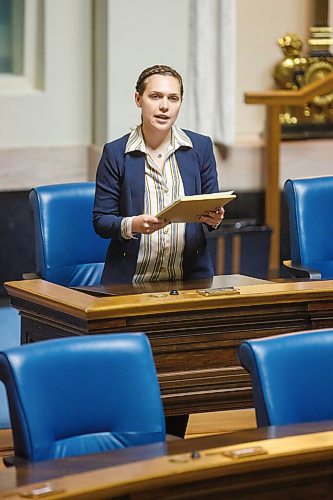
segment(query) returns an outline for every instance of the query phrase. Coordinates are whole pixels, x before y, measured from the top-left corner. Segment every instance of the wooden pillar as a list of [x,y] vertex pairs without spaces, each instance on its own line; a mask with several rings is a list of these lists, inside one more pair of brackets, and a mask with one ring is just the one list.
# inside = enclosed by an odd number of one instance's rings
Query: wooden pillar
[[272,229],[272,234],[270,260],[269,268],[272,273],[278,273],[280,268],[280,217],[281,207],[279,177],[279,162],[281,134],[281,126],[279,121],[280,105],[266,105],[266,149],[265,160],[266,164],[265,173],[265,223],[269,225]]

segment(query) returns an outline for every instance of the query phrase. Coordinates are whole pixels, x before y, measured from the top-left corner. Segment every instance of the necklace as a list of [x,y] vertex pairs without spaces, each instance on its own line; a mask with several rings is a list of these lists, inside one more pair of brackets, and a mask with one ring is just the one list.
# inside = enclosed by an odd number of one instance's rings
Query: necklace
[[168,148],[171,143],[171,139],[169,143],[170,144],[165,143],[160,145],[160,149],[161,148],[159,152],[146,145],[146,148],[148,152],[151,156],[156,158],[160,160],[166,156],[168,149]]
[[163,157],[163,153],[159,152],[161,153],[154,152],[151,148],[147,147],[147,149],[150,155],[153,156],[158,157],[156,158],[161,159]]

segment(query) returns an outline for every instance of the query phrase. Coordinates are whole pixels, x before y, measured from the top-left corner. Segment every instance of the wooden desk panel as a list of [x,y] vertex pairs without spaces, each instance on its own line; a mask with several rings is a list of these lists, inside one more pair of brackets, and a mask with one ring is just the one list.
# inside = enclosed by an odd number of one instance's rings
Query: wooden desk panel
[[333,327],[333,281],[285,283],[260,282],[255,285],[241,285],[239,294],[203,297],[193,289],[180,290],[178,295],[147,293],[122,296],[98,297],[40,280],[10,282],[5,284],[14,306],[19,309],[21,316],[23,343],[64,336],[119,332],[144,331],[148,336],[151,343],[160,383],[163,402],[166,415],[237,409],[252,406],[250,377],[239,365],[237,358],[237,348],[243,340],[324,327]]
[[[20,465],[14,470],[0,471],[0,489],[3,498],[19,498],[46,483],[59,492],[49,498],[112,498],[124,495],[128,498],[238,498],[249,499],[312,498],[333,498],[333,422],[316,423],[258,429],[226,435],[129,448],[121,450],[52,461]],[[223,454],[232,450],[238,450],[251,447],[260,447],[264,454],[235,459]]]

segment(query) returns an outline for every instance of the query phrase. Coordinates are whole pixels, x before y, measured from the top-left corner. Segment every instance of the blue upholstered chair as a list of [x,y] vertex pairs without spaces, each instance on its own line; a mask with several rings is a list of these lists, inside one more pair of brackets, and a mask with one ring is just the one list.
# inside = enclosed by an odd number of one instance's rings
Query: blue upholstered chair
[[163,408],[152,354],[148,338],[142,332],[141,333],[109,334],[66,338],[33,343],[0,352],[0,378],[6,386],[9,404],[16,457],[30,461],[39,461],[86,454],[151,443],[165,441],[165,428]]
[[333,279],[333,176],[299,179],[288,179],[284,186],[284,193],[289,209],[290,242],[291,260],[284,262],[294,277],[317,279]]
[[[17,310],[10,306],[0,306],[0,350],[16,347],[20,345],[20,317]],[[4,385],[0,382],[0,429],[7,429],[11,427],[6,393]]]
[[33,212],[35,236],[36,272],[43,279],[69,287],[99,284],[109,240],[104,240],[95,233],[92,222],[92,213],[95,189],[95,183],[90,182],[74,183],[44,186],[32,189],[29,195],[29,199]]
[[333,329],[326,329],[301,332],[245,341],[239,347],[239,357],[241,365],[251,374],[254,401],[258,426],[280,425],[327,420],[333,420]]

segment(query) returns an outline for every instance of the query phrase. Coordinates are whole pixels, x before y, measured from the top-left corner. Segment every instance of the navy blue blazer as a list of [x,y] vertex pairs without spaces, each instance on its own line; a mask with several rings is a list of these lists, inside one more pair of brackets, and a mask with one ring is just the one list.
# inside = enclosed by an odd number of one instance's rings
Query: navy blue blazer
[[[145,154],[137,151],[124,154],[125,149],[129,134],[105,145],[99,164],[96,177],[96,189],[93,213],[93,222],[96,233],[105,238],[112,238],[108,248],[101,283],[108,284],[131,283],[135,272],[139,249],[141,234],[135,239],[124,240],[121,236],[121,221],[125,217],[138,215],[144,213],[145,171]],[[211,138],[186,130],[185,131],[192,141],[193,148],[182,147],[177,150],[176,156],[186,195],[218,192],[216,165]],[[188,223],[185,230],[185,244],[183,258],[183,280],[205,279],[212,277],[214,273],[207,246],[207,242],[201,223]]]

